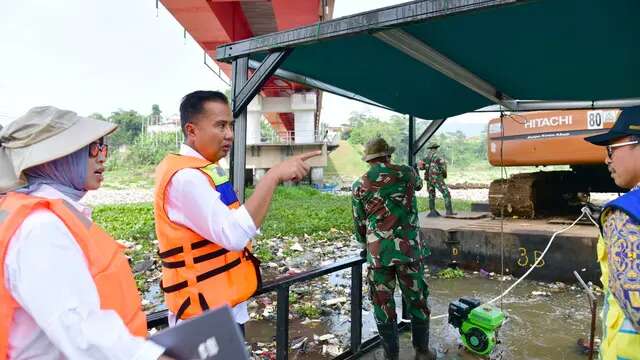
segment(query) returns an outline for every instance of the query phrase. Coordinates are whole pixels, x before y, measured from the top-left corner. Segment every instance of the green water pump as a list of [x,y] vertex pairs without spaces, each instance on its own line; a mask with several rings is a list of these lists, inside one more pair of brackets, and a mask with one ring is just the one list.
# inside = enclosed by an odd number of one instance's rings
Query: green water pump
[[448,322],[458,329],[461,335],[464,346],[471,352],[481,355],[487,355],[491,353],[497,342],[497,332],[504,321],[505,317],[503,312],[496,307],[486,304],[482,305],[479,300],[468,298],[462,298],[449,304],[448,315]]

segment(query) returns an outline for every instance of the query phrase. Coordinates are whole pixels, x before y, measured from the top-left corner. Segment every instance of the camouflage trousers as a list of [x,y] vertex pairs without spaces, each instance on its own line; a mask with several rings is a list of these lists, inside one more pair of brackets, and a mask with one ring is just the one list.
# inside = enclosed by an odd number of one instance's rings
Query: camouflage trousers
[[435,199],[436,195],[436,189],[441,193],[445,202],[451,202],[451,196],[447,185],[446,185],[442,176],[430,176],[426,181],[427,188],[428,194],[430,199]]
[[412,263],[400,264],[390,266],[370,268],[368,270],[367,279],[369,286],[370,297],[373,305],[375,321],[379,324],[385,324],[397,321],[396,306],[394,296],[397,281],[400,287],[402,297],[407,307],[408,314],[414,319],[424,321],[428,319],[430,312],[427,302],[429,292],[424,272],[424,266],[421,261]]

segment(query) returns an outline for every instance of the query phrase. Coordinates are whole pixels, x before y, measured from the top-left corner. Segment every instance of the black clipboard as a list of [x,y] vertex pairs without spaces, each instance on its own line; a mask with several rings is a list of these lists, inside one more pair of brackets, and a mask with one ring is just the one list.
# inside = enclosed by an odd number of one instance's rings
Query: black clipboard
[[227,305],[217,309],[208,311],[195,318],[184,321],[173,327],[165,329],[151,336],[150,340],[166,348],[165,354],[179,360],[245,360],[249,359],[244,343],[244,339]]

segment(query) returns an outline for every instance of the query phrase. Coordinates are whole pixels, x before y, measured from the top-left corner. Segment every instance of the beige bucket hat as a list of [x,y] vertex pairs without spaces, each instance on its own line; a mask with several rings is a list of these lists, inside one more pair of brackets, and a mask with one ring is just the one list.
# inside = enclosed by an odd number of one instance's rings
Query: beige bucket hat
[[387,142],[381,137],[377,137],[367,142],[364,147],[364,154],[362,158],[363,161],[369,161],[373,159],[385,156],[390,156],[395,151],[395,147],[389,146]]
[[70,154],[111,133],[117,128],[116,124],[104,121],[78,116],[74,111],[62,110],[52,106],[34,107],[24,115],[9,124],[4,128],[0,127],[0,194],[19,188],[27,183],[22,172],[28,168],[54,160]]

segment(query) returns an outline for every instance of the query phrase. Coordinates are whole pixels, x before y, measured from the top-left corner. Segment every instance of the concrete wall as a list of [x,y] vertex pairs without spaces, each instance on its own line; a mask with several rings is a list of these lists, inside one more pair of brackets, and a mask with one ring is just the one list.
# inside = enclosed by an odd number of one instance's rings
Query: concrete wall
[[316,92],[307,92],[309,93],[295,94],[291,96],[291,105],[294,115],[295,144],[306,144],[315,142],[315,121],[316,99]]
[[[421,237],[427,241],[432,253],[426,262],[431,265],[446,266],[450,262],[455,260],[463,269],[476,270],[482,269],[499,274],[501,270],[501,234],[497,232],[492,232],[477,230],[460,230],[448,231],[440,229],[433,229],[421,228]],[[597,238],[582,236],[566,236],[558,235],[543,260],[528,276],[529,280],[576,282],[573,271],[577,271],[585,281],[591,281],[600,286],[599,280],[601,273],[596,260],[596,250]],[[524,274],[541,254],[551,237],[551,233],[539,231],[528,231],[530,232],[504,233],[504,263],[505,273],[518,277]]]
[[263,104],[262,97],[258,95],[251,101],[247,108],[247,127],[246,144],[255,144],[260,143],[260,124],[262,117],[262,110]]
[[259,168],[268,169],[294,155],[300,154],[305,152],[317,150],[322,150],[323,154],[306,162],[312,167],[326,167],[328,158],[327,149],[325,144],[286,145],[266,144],[262,145],[248,145],[246,153],[246,167],[255,169]]
[[264,97],[257,95],[248,106],[247,111],[247,145],[260,144],[260,122],[264,114],[271,113],[294,113],[294,126],[293,130],[296,144],[308,144],[316,142],[315,135],[317,130],[315,127],[315,116],[317,104],[317,97],[316,92],[297,93],[289,97]]

